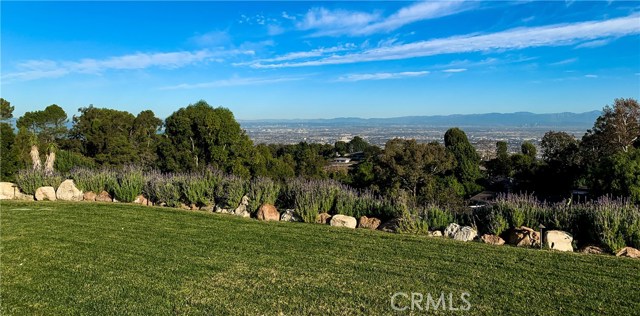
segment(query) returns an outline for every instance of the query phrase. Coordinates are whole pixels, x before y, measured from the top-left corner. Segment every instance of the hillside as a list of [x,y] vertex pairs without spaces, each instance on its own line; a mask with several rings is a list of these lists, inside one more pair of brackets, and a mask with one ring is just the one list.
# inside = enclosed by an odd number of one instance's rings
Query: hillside
[[[1,233],[1,315],[45,314],[50,315],[89,314],[178,314],[315,315],[394,314],[389,301],[395,292],[432,294],[453,293],[455,306],[460,305],[459,294],[469,292],[470,314],[552,315],[557,314],[635,314],[640,307],[637,284],[640,273],[640,261],[632,259],[495,246],[416,236],[390,234],[377,231],[342,229],[321,225],[272,222],[266,223],[224,215],[117,204],[42,202],[23,203],[2,201],[0,221]],[[406,306],[407,301],[397,300],[397,306]],[[425,310],[413,314],[427,314]]]

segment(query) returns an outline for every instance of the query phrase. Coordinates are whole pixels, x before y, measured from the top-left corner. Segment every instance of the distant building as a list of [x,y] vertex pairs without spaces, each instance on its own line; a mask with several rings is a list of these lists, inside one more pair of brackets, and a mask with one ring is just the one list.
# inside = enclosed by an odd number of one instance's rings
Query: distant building
[[346,164],[350,162],[351,162],[351,158],[345,157],[338,157],[340,158],[336,158],[332,161],[335,163],[339,163]]

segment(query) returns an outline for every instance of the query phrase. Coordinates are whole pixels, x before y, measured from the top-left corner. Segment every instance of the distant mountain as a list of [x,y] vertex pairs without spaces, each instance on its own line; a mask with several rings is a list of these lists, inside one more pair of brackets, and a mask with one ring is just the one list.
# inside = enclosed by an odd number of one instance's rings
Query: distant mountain
[[601,113],[601,111],[589,111],[591,112],[577,113],[566,112],[560,113],[538,114],[527,112],[503,113],[469,114],[444,115],[430,116],[410,116],[390,118],[371,118],[367,119],[352,117],[345,117],[329,119],[288,119],[246,120],[238,120],[242,124],[250,125],[259,124],[292,124],[315,125],[329,126],[340,125],[349,125],[356,126],[365,125],[369,126],[376,125],[417,125],[450,127],[454,126],[467,127],[561,127],[575,127],[588,128],[592,126],[596,119]]

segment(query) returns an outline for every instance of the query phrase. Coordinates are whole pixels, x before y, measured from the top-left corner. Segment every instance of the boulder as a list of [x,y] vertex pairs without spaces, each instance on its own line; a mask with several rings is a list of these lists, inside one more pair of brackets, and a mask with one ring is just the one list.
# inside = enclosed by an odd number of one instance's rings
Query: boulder
[[438,230],[433,230],[435,231],[430,231],[428,232],[428,236],[435,237],[442,237],[443,235],[442,231]]
[[83,200],[88,201],[95,201],[96,199],[96,194],[94,192],[90,191],[83,193]]
[[463,226],[454,234],[453,238],[454,240],[463,241],[470,241],[474,240],[477,236],[477,231],[471,227],[469,226]]
[[279,221],[280,219],[280,214],[275,206],[270,204],[262,204],[257,212],[256,216],[258,220],[267,221]]
[[190,210],[199,210],[199,207],[195,204],[194,203],[190,204]]
[[332,216],[330,214],[326,213],[321,213],[317,215],[316,218],[315,222],[319,224],[328,224]]
[[[243,204],[240,205],[240,206],[233,211],[233,214],[237,216],[249,218],[250,216],[250,214],[247,209],[247,205]],[[244,198],[243,196],[243,200],[244,202]]]
[[639,258],[640,258],[640,250],[630,247],[626,247],[622,249],[617,253],[616,252],[616,256],[620,257]]
[[22,200],[33,201],[35,196],[22,193],[16,184],[9,182],[0,182],[0,200]]
[[456,223],[450,223],[446,228],[444,232],[444,236],[449,238],[453,238],[454,236],[458,231],[461,227]]
[[300,222],[302,221],[299,217],[295,212],[295,210],[291,209],[287,209],[281,214],[280,221],[291,222]]
[[73,180],[67,179],[61,183],[56,192],[57,199],[65,201],[83,201],[83,192],[76,187]]
[[54,201],[56,200],[56,195],[55,190],[54,188],[50,186],[45,186],[47,187],[41,187],[36,190],[35,195],[35,199],[39,201],[45,200]]
[[341,227],[356,228],[357,222],[356,218],[354,217],[338,214],[332,217],[330,221],[330,225],[332,226]]
[[234,212],[233,210],[221,208],[217,205],[216,205],[214,209],[214,212],[224,214],[234,214]]
[[402,220],[401,218],[394,218],[382,224],[377,229],[385,232],[395,233],[398,231],[400,224]]
[[502,245],[506,242],[501,237],[494,235],[489,234],[485,234],[480,237],[480,240],[484,243],[495,245]]
[[207,205],[200,207],[201,212],[202,211],[213,212],[215,211],[215,206],[213,205]]
[[607,252],[602,248],[597,246],[589,245],[590,246],[586,246],[580,249],[579,252],[583,253],[592,254],[604,254]]
[[113,202],[114,200],[107,191],[102,191],[96,196],[95,201],[100,202]]
[[139,195],[134,199],[133,203],[137,204],[146,205],[150,205],[148,206],[154,205],[143,195]]
[[363,228],[375,230],[380,226],[381,222],[379,219],[373,217],[369,218],[365,216],[360,217],[360,218],[358,222],[358,226],[359,228]]
[[180,203],[179,206],[180,209],[187,210],[191,210],[191,207],[183,203]]
[[549,230],[545,232],[545,236],[544,240],[545,242],[545,246],[549,248],[554,250],[565,251],[573,252],[573,245],[572,247],[573,238],[571,235],[563,231],[557,230]]
[[514,246],[523,247],[540,247],[540,233],[530,228],[523,226],[515,228],[508,231],[507,243]]

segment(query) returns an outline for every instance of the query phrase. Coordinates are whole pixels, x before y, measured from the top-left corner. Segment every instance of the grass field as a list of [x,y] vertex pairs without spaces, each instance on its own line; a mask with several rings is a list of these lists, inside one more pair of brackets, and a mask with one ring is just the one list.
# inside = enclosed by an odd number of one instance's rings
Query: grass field
[[[470,311],[453,314],[595,315],[606,314],[632,315],[640,313],[640,260],[607,256],[577,254],[458,242],[451,240],[297,223],[266,223],[231,216],[118,204],[43,202],[22,203],[2,201],[0,219],[1,249],[0,265],[1,315],[205,314],[212,315],[337,315],[434,314],[434,310],[396,312],[391,307],[391,296],[397,292],[431,294],[437,298],[442,292],[454,294],[454,306],[462,304],[456,298],[464,292],[469,293]],[[403,307],[410,303],[399,295],[396,306]]]

